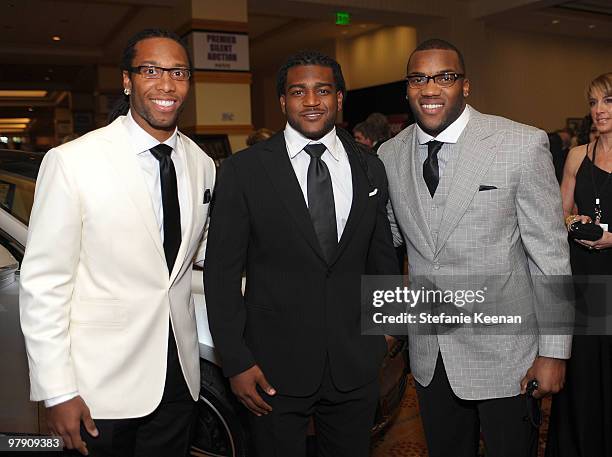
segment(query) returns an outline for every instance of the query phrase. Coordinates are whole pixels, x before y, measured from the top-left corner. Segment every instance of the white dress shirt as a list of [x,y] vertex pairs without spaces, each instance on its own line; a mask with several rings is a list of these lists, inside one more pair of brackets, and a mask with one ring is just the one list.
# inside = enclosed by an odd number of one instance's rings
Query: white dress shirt
[[328,168],[332,182],[337,228],[338,242],[345,227],[351,209],[353,192],[351,168],[347,154],[341,141],[337,136],[335,127],[323,137],[315,141],[307,138],[287,123],[284,134],[288,155],[301,189],[307,206],[308,206],[307,173],[311,158],[304,150],[305,145],[319,143],[326,146],[326,151],[322,154],[321,158]]
[[[456,143],[470,120],[470,110],[468,105],[466,105],[461,115],[443,131],[435,137],[423,131],[417,123],[416,130],[417,141],[421,147],[418,148],[421,162],[425,162],[427,158],[427,147],[424,147],[429,141],[434,140],[444,143]],[[447,154],[443,145],[438,154],[439,175],[441,179],[443,172],[446,164],[450,159],[449,155]]]
[[[151,153],[150,149],[160,143],[136,123],[129,111],[123,122],[127,130],[144,179],[151,198],[152,207],[158,224],[162,243],[164,239],[163,222],[163,211],[159,162]],[[185,153],[177,140],[177,128],[164,143],[173,149],[171,156],[177,176],[177,187],[180,212],[182,237],[185,237],[186,218],[190,205],[187,178],[185,174]],[[45,406],[48,408],[69,400],[77,396],[79,392],[73,392],[45,400]]]

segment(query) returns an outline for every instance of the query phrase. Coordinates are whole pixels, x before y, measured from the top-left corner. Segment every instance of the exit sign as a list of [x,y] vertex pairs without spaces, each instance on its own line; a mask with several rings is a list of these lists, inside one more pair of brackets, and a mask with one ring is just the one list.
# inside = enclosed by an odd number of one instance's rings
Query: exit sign
[[336,12],[336,25],[349,25],[350,23],[350,14],[347,12]]

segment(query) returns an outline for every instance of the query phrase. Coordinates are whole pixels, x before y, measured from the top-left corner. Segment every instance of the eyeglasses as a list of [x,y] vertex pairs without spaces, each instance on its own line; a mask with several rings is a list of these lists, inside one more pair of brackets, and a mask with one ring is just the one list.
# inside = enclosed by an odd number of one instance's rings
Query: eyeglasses
[[457,79],[463,78],[466,75],[455,73],[449,73],[445,72],[431,76],[425,75],[408,75],[406,78],[409,87],[415,89],[422,88],[426,86],[429,82],[429,80],[433,80],[435,84],[441,87],[451,87],[455,83]]
[[171,79],[178,81],[184,81],[190,79],[191,75],[191,70],[186,68],[165,68],[156,66],[146,65],[140,65],[142,66],[132,67],[130,69],[131,72],[140,74],[143,77],[147,79],[160,79],[164,72],[168,72]]

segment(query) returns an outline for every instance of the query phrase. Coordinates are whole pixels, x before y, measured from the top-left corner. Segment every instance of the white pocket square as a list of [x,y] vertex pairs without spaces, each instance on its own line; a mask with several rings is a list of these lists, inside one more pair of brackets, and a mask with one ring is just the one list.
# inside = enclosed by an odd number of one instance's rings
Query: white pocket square
[[377,194],[378,193],[378,189],[376,188],[371,192],[370,192],[368,196],[371,197]]

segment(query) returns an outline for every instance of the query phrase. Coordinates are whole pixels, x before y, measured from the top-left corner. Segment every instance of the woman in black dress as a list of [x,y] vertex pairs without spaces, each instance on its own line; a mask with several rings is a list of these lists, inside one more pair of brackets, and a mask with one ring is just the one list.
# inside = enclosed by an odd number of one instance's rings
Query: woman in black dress
[[605,322],[606,316],[612,308],[612,297],[600,284],[607,282],[611,292],[612,262],[612,224],[612,73],[606,73],[593,80],[587,90],[591,116],[600,136],[588,144],[571,149],[568,155],[561,186],[564,213],[567,227],[576,221],[597,223],[604,229],[602,237],[598,241],[575,240],[570,241],[572,271],[576,279],[577,332],[588,334],[574,336],[571,360],[568,361],[565,388],[553,398],[546,457],[612,457],[612,337],[606,334]]

